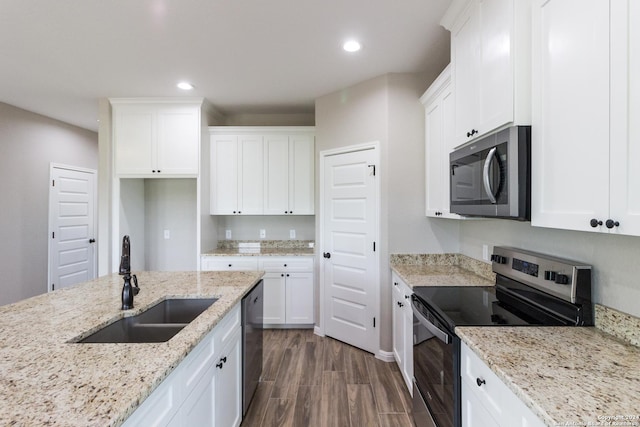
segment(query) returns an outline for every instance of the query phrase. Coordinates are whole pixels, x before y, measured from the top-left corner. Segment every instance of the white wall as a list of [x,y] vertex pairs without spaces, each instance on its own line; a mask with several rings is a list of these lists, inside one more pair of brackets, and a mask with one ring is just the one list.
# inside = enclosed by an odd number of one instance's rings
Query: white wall
[[49,171],[51,162],[94,169],[98,169],[98,142],[96,133],[67,124],[5,104],[0,103],[0,194],[2,198],[2,213],[0,227],[0,269],[2,276],[0,283],[0,306],[46,292],[47,288],[48,246],[48,215]]
[[[231,230],[233,240],[248,240],[257,242],[261,240],[259,232],[263,228],[266,233],[265,239],[270,240],[290,240],[289,233],[291,229],[295,230],[296,234],[295,240],[315,240],[315,216],[307,215],[299,215],[283,216],[218,216],[218,235],[220,239],[225,239],[225,230]],[[203,247],[203,250],[214,249]]]
[[[424,110],[418,99],[426,88],[425,75],[403,74],[391,74],[378,77],[316,99],[316,152],[352,145],[375,141],[380,142],[381,162],[378,168],[381,188],[380,217],[381,233],[378,246],[380,251],[380,349],[391,351],[391,303],[390,274],[388,261],[390,252],[429,252],[433,253],[454,251],[458,249],[458,224],[451,221],[431,221],[425,217],[424,198]],[[320,202],[316,199],[317,212],[320,213]],[[319,176],[319,164],[316,162],[316,176]],[[318,233],[320,216],[315,226]],[[318,181],[315,195],[319,195]],[[319,246],[317,253],[323,252]]]
[[640,237],[621,236],[533,227],[528,223],[504,220],[463,221],[460,236],[461,252],[476,259],[482,259],[482,245],[506,245],[558,256],[586,263],[592,265],[593,301],[636,316],[640,316],[640,249]]
[[315,123],[315,115],[312,113],[298,113],[294,114],[280,113],[265,114],[257,113],[245,113],[227,114],[222,125],[231,126],[313,126]]
[[[145,262],[147,270],[156,271],[175,271],[196,270],[197,260],[196,246],[197,196],[196,179],[145,179],[145,209]],[[170,238],[165,240],[164,235],[165,230],[169,231]]]

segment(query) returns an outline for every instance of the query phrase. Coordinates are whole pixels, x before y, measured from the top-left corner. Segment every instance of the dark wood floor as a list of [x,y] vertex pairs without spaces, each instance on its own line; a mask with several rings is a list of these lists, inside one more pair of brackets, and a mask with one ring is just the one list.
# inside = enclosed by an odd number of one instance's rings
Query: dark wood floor
[[333,339],[314,335],[312,330],[264,330],[264,358],[262,379],[241,427],[275,426],[312,427],[359,427],[368,426],[391,427],[412,427],[411,398],[404,384],[400,371],[395,363],[388,363],[375,359],[373,355]]

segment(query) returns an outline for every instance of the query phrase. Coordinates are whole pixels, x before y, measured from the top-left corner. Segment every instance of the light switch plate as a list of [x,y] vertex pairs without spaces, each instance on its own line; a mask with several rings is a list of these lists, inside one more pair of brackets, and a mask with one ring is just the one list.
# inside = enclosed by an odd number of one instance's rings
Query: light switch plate
[[227,239],[231,239],[232,237],[232,231],[229,229],[228,228],[225,232],[225,238]]
[[483,260],[488,261],[489,261],[488,245],[484,244],[482,246],[482,254]]
[[296,237],[296,230],[294,229],[290,229],[290,231],[289,235],[290,239],[295,239]]
[[166,229],[164,231],[164,239],[170,239],[170,230]]
[[264,229],[260,229],[260,238],[265,238],[266,236],[266,230]]

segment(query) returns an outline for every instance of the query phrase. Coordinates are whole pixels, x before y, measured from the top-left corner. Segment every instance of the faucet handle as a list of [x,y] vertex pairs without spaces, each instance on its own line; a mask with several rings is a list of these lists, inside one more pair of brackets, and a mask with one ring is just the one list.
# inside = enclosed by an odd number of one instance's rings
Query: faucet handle
[[134,284],[133,291],[134,295],[137,295],[139,293],[140,289],[138,285],[138,283],[137,276],[134,274],[130,276],[132,277]]

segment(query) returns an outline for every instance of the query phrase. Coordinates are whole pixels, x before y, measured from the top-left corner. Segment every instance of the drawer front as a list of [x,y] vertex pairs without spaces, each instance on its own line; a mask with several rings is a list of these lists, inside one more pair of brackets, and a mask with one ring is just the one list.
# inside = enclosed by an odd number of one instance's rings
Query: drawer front
[[258,261],[257,257],[250,256],[244,257],[233,257],[211,256],[203,256],[201,260],[201,269],[204,271],[258,271]]
[[236,331],[241,328],[241,303],[238,303],[214,329],[214,344],[216,349],[222,350],[226,344],[230,341]]
[[475,394],[478,399],[494,419],[499,420],[504,419],[507,408],[507,402],[505,400],[511,393],[508,388],[497,376],[467,345],[463,344],[461,352],[461,376],[463,381],[468,385],[468,389]]
[[216,332],[216,327],[198,345],[194,350],[192,350],[182,364],[184,365],[184,375],[183,379],[185,386],[185,390],[192,390],[200,379],[211,365],[212,359],[214,358],[216,348],[214,340],[214,336]]
[[313,272],[313,257],[260,257],[258,270],[268,272]]

